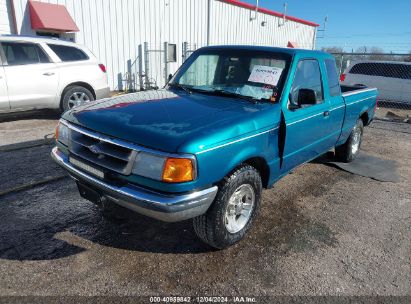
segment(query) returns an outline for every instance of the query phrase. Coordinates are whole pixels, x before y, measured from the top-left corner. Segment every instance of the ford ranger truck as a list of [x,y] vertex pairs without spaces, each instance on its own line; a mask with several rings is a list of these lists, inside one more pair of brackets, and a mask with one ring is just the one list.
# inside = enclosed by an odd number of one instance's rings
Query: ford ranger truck
[[376,104],[377,90],[363,87],[340,86],[334,58],[329,54],[317,51],[249,46],[215,46],[202,48],[193,53],[162,90],[136,93],[97,101],[75,108],[63,114],[56,131],[57,146],[52,150],[52,156],[57,163],[67,170],[77,183],[81,196],[93,202],[105,205],[115,203],[136,212],[162,221],[171,222],[193,219],[194,230],[200,239],[213,247],[221,249],[234,244],[242,239],[255,221],[261,204],[262,192],[299,165],[306,163],[335,148],[336,158],[347,163],[354,160],[359,153],[364,128],[373,120]]

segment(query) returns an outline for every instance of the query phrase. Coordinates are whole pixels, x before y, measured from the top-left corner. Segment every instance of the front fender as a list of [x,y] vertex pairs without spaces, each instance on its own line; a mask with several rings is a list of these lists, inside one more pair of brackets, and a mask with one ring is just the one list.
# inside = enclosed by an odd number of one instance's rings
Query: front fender
[[[278,128],[268,130],[244,138],[233,140],[224,144],[205,151],[199,152],[196,155],[198,163],[199,180],[203,183],[214,184],[220,181],[239,165],[250,159],[258,157],[264,159],[272,172],[275,163],[278,163],[279,158],[278,147]],[[274,172],[278,172],[276,169]]]

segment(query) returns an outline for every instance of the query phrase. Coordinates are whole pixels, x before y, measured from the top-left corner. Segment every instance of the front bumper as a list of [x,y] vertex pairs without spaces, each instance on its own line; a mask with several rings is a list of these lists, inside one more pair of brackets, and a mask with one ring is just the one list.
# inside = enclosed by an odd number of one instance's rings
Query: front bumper
[[105,87],[100,89],[95,89],[96,99],[97,100],[103,99],[104,98],[108,98],[110,95],[110,89],[109,87]]
[[52,158],[61,166],[67,170],[74,179],[87,185],[95,189],[104,197],[117,204],[132,210],[138,213],[166,222],[176,222],[196,217],[203,214],[207,211],[214,199],[218,190],[217,186],[202,190],[190,193],[177,195],[171,194],[164,194],[152,191],[133,185],[129,185],[122,187],[109,184],[86,173],[78,169],[71,164],[67,156],[56,147],[51,152]]

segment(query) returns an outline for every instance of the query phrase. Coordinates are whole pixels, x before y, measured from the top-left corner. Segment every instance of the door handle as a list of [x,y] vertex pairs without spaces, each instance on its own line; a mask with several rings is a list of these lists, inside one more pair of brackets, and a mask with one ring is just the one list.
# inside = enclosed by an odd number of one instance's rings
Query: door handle
[[48,73],[44,73],[43,75],[47,76],[51,76],[56,74],[52,72],[46,72]]
[[326,111],[323,113],[324,117],[329,117],[330,113],[330,111]]

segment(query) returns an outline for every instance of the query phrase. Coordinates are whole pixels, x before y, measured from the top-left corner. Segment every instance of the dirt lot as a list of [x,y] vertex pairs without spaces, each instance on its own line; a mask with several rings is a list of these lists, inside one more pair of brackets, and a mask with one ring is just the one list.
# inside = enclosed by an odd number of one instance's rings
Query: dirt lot
[[215,251],[199,242],[195,236],[190,222],[166,224],[137,215],[123,209],[105,216],[92,204],[80,198],[75,185],[50,159],[49,154],[52,146],[43,138],[54,131],[57,117],[49,114],[4,119],[0,124],[0,203],[0,295],[226,295],[411,295],[411,124],[376,121],[366,130],[363,150],[373,155],[398,161],[401,178],[399,183],[383,183],[344,172],[316,161],[301,167],[264,193],[263,207],[255,227],[242,243],[223,251]]

